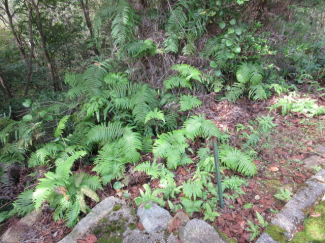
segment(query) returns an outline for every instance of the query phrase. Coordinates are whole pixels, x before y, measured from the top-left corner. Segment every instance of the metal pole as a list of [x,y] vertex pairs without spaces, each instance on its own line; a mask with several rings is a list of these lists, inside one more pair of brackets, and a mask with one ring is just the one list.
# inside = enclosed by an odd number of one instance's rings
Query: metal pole
[[220,202],[220,207],[223,208],[224,208],[224,204],[222,191],[221,178],[219,165],[218,152],[217,141],[216,137],[213,137],[214,154],[215,166],[217,182],[219,198]]

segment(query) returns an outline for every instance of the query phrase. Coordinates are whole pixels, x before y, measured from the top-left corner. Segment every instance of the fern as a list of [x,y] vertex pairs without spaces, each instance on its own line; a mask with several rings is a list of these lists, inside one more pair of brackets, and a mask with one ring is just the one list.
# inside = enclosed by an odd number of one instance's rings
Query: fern
[[183,197],[181,197],[181,203],[183,206],[186,212],[190,214],[190,216],[192,216],[194,212],[200,212],[201,210],[201,206],[203,203],[203,201],[201,200],[197,200],[193,201],[187,198]]
[[146,85],[142,85],[138,92],[132,97],[131,101],[132,109],[133,107],[132,113],[136,122],[141,125],[145,124],[145,119],[147,114],[158,105],[157,99],[155,97],[155,92]]
[[180,164],[181,160],[181,155],[185,152],[185,148],[189,147],[188,146],[186,137],[184,135],[184,131],[182,130],[178,130],[172,132],[166,133],[159,135],[157,140],[155,141],[153,151],[155,158],[159,157],[166,158],[167,160],[167,168],[172,169],[176,169],[179,164]]
[[33,190],[31,189],[27,190],[26,190],[20,194],[16,200],[14,201],[13,206],[14,207],[11,213],[9,214],[15,214],[21,217],[25,216],[26,215],[34,210],[33,197]]
[[61,119],[54,133],[54,136],[57,138],[61,136],[66,126],[66,122],[67,122],[70,116],[65,116],[62,118]]
[[187,96],[185,95],[181,96],[180,101],[181,108],[180,111],[184,111],[193,110],[191,109],[196,108],[202,105],[202,101],[200,101],[197,97],[193,96],[192,96],[188,94]]
[[151,189],[148,184],[144,184],[143,186],[145,190],[145,192],[143,192],[140,188],[140,197],[135,198],[135,201],[138,206],[142,205],[140,204],[145,204],[145,205],[149,203],[150,202],[155,202],[162,206],[166,205],[165,204],[165,202],[162,198],[158,197],[157,196],[157,192],[152,192]]
[[141,58],[146,55],[149,54],[153,56],[156,52],[157,47],[156,46],[153,41],[154,40],[148,39],[144,40],[134,41],[128,44],[126,48],[129,55],[130,56],[136,58]]
[[[142,149],[142,145],[140,137],[138,133],[133,132],[131,128],[127,127],[122,127],[120,123],[107,124],[109,125],[107,127],[103,126],[94,127],[90,134],[94,135],[96,137],[91,139],[91,141],[98,141],[96,142],[105,141],[109,142],[99,151],[99,156],[95,159],[96,166],[92,169],[97,172],[103,176],[103,182],[105,185],[110,181],[115,178],[119,178],[124,170],[124,165],[131,162],[135,163],[141,158],[140,153],[137,151]],[[104,131],[105,135],[100,134],[100,131]],[[101,135],[98,138],[97,135]]]
[[179,194],[181,191],[181,186],[177,186],[174,180],[169,180],[171,181],[165,181],[165,183],[160,183],[160,186],[163,188],[159,188],[155,190],[155,194],[157,194],[157,195],[161,193],[163,194],[163,197],[165,200],[169,200],[171,198],[175,198],[176,195],[174,194]]
[[266,91],[266,86],[261,83],[263,78],[262,73],[262,69],[255,64],[251,63],[242,63],[238,68],[236,74],[237,79],[238,83],[234,84],[227,93],[226,96],[227,99],[232,102],[236,101],[238,98],[246,92],[248,92],[248,97],[255,99],[253,100],[266,99],[267,97]]
[[193,79],[197,81],[201,82],[201,72],[196,68],[187,64],[177,64],[172,66],[172,69],[178,71],[182,77],[186,78],[188,80]]
[[171,89],[177,87],[187,88],[192,89],[192,85],[190,81],[184,77],[178,76],[173,76],[168,79],[164,81],[164,85],[166,90]]
[[252,176],[256,174],[257,173],[257,169],[253,161],[249,156],[237,149],[226,146],[220,149],[220,159],[222,163],[223,164],[227,167],[238,172],[244,174],[242,175]]
[[107,142],[115,140],[123,136],[124,132],[125,132],[125,128],[122,123],[118,122],[113,122],[115,123],[107,123],[107,125],[104,124],[95,126],[90,129],[87,136],[88,138],[88,143],[99,143],[103,144]]
[[152,179],[156,179],[160,177],[160,165],[154,162],[151,165],[150,161],[148,161],[140,164],[134,168],[134,171],[138,171],[143,172],[152,177]]
[[211,121],[205,119],[205,115],[201,115],[203,116],[193,116],[185,122],[183,126],[187,137],[193,140],[194,138],[198,137],[198,136],[203,138],[208,139],[212,136],[218,137],[222,136],[219,130],[215,124]]
[[154,111],[149,111],[151,112],[147,113],[145,120],[145,124],[146,123],[153,119],[159,120],[164,122],[165,124],[165,118],[163,113],[156,108]]
[[188,182],[183,182],[183,192],[186,197],[191,198],[192,198],[192,196],[195,201],[197,197],[201,197],[202,196],[203,186],[201,182],[199,181],[186,181]]
[[94,190],[101,189],[100,179],[96,176],[91,176],[84,173],[76,174],[70,176],[71,172],[70,168],[75,160],[85,155],[85,151],[81,151],[69,157],[64,161],[59,161],[55,173],[51,172],[46,173],[44,178],[40,178],[40,183],[36,186],[36,190],[33,194],[33,200],[35,204],[35,208],[39,209],[42,203],[46,200],[55,209],[54,216],[53,214],[54,220],[65,219],[69,227],[73,227],[76,223],[79,215],[82,210],[85,214],[88,210],[85,200],[85,195],[98,203],[99,198]]
[[168,36],[165,41],[164,43],[164,47],[166,52],[171,52],[176,53],[178,52],[179,44],[178,37],[176,35],[172,34],[173,35]]

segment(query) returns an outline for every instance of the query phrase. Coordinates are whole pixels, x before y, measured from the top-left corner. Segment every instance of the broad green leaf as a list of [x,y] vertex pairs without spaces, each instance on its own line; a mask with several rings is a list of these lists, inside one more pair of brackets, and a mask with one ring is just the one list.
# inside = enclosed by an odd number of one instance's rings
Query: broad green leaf
[[28,115],[23,116],[22,120],[23,118],[23,121],[29,121],[33,120],[33,118],[31,114],[26,114]]
[[229,28],[228,31],[229,35],[230,34],[234,33],[234,29],[233,28]]
[[222,29],[224,29],[226,25],[223,21],[222,23],[219,23],[219,27]]
[[216,70],[215,73],[216,76],[219,77],[223,74],[222,73],[221,70]]
[[231,25],[235,25],[236,24],[236,20],[235,19],[231,19],[233,20],[229,20],[231,21],[229,22]]
[[241,48],[238,46],[239,47],[236,47],[232,50],[236,53],[240,53],[241,52]]
[[26,99],[22,104],[24,107],[29,108],[31,106],[32,102],[30,99]]
[[211,61],[210,64],[211,67],[213,68],[217,68],[218,65],[217,64],[215,61]]
[[241,35],[243,31],[242,28],[237,28],[236,27],[235,32],[237,35]]
[[226,40],[226,46],[228,46],[228,47],[233,45],[233,44],[230,40]]

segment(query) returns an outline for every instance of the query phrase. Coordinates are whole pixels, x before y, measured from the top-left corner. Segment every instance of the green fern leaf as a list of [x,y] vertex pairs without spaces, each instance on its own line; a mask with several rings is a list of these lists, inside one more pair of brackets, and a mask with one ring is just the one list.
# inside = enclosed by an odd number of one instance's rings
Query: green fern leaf
[[83,194],[95,201],[98,202],[99,202],[99,198],[96,192],[94,191],[88,187],[87,186],[83,186],[80,190]]
[[186,134],[187,137],[193,140],[195,138],[199,136],[208,139],[212,136],[218,137],[222,136],[219,130],[215,124],[210,120],[206,120],[204,115],[200,116],[193,116],[185,122],[183,126],[185,130]]
[[235,149],[237,148],[225,147],[227,148],[221,148],[220,151],[220,158],[221,162],[229,168],[243,174],[243,175],[252,176],[256,174],[257,173],[257,169],[251,158],[247,155],[239,150]]
[[192,108],[197,108],[202,105],[202,101],[200,101],[197,97],[193,96],[192,96],[188,94],[186,97],[186,95],[182,95],[180,99],[180,103],[181,107],[180,111],[186,111],[194,109]]
[[154,111],[149,111],[151,112],[147,113],[145,120],[145,124],[146,123],[151,120],[154,119],[163,121],[165,124],[165,118],[163,112],[158,110],[159,109],[155,108]]
[[177,64],[172,66],[172,69],[178,71],[182,77],[184,77],[188,80],[193,79],[198,81],[201,82],[201,72],[196,68],[187,64]]
[[201,197],[202,196],[203,186],[201,182],[199,181],[188,181],[183,183],[183,192],[186,197],[190,198],[194,197],[193,198],[195,201],[197,197]]
[[68,120],[70,116],[68,115],[69,116],[64,116],[60,121],[55,131],[54,136],[57,138],[61,136],[63,132],[64,128],[65,130],[66,123]]

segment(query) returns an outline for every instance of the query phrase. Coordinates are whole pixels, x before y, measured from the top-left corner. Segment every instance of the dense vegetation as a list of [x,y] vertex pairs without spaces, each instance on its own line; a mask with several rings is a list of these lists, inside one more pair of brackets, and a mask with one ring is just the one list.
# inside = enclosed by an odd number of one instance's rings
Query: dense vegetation
[[[0,223],[14,215],[23,216],[46,203],[55,209],[54,220],[64,219],[70,228],[75,225],[81,214],[89,211],[89,199],[99,202],[98,191],[109,184],[119,189],[127,187],[130,181],[126,173],[130,170],[142,172],[159,181],[159,188],[153,189],[145,183],[141,195],[134,200],[137,205],[153,201],[173,211],[183,208],[191,215],[198,211],[204,212],[204,219],[213,221],[219,214],[217,210],[218,194],[215,186],[214,163],[210,139],[213,135],[218,138],[221,166],[243,176],[252,177],[258,172],[253,160],[258,155],[254,148],[260,137],[267,135],[275,125],[271,116],[258,117],[256,129],[252,128],[241,148],[233,146],[228,132],[220,129],[203,114],[195,114],[195,109],[214,99],[235,102],[239,99],[263,100],[273,96],[284,96],[270,109],[280,109],[284,117],[290,112],[304,112],[311,116],[325,114],[325,109],[311,100],[298,100],[294,93],[299,85],[309,85],[310,90],[321,91],[324,78],[324,6],[322,1],[233,0],[203,1],[193,0],[167,1],[87,0],[39,0],[0,0],[0,88],[3,95],[0,99],[0,185],[2,193],[0,199]],[[231,191],[234,197],[242,192],[241,186],[247,182],[242,178],[235,175],[223,178],[224,190]],[[191,179],[180,184],[174,180],[176,168],[191,164],[196,166]],[[121,196],[130,197],[126,189]]]

